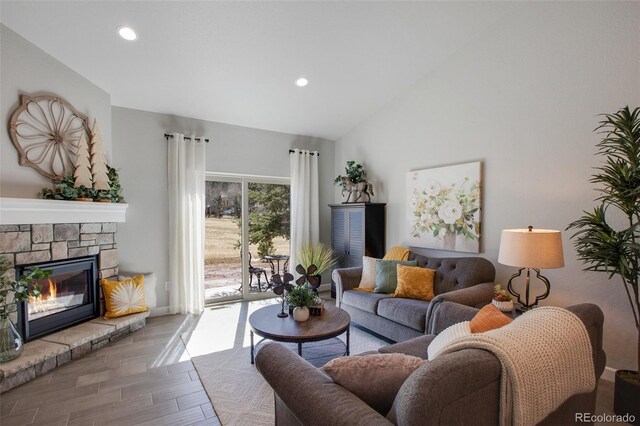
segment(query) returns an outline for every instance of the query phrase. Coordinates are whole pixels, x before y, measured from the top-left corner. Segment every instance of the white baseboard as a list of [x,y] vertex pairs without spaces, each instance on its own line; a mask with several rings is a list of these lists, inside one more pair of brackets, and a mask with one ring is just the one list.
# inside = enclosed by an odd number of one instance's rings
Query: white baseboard
[[324,283],[326,284],[322,284],[318,287],[318,291],[321,292],[326,291],[330,291],[331,289],[331,283]]
[[150,309],[150,317],[161,316],[170,314],[169,313],[169,306],[165,306],[161,307],[155,307]]
[[615,380],[615,372],[618,370],[613,368],[606,366],[601,377],[601,379],[608,380],[606,381],[614,382]]

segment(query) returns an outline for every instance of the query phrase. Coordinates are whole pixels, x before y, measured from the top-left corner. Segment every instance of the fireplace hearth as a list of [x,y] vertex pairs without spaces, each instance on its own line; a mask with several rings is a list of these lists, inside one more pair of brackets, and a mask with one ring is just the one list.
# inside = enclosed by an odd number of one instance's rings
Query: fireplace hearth
[[36,266],[42,269],[52,271],[48,278],[38,281],[43,290],[39,299],[32,298],[18,305],[18,328],[26,342],[79,323],[95,318],[99,315],[98,267],[97,256],[84,257],[17,266],[16,271],[17,277],[27,274],[30,269]]

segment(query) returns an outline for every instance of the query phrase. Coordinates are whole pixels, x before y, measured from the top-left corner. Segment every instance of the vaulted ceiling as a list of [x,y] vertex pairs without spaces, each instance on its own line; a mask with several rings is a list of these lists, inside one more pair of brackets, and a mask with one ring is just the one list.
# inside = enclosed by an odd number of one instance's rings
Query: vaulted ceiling
[[[518,6],[512,3],[474,2],[252,2],[70,1],[1,1],[0,20],[10,28],[110,93],[113,105],[277,131],[336,139],[344,134],[444,61],[449,55],[480,35]],[[116,27],[130,25],[138,34],[138,40],[128,43],[116,35]],[[309,80],[309,85],[301,89],[293,83],[301,75]]]

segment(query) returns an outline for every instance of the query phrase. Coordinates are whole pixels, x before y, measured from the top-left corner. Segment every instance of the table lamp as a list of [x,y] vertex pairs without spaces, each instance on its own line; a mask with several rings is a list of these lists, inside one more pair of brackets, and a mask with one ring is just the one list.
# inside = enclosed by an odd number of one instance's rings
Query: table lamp
[[[540,300],[545,299],[550,293],[550,283],[548,279],[540,274],[540,269],[562,268],[564,264],[561,233],[556,230],[535,229],[530,225],[527,229],[510,229],[502,231],[499,253],[498,262],[505,265],[519,267],[519,271],[511,276],[508,282],[507,288],[510,293],[517,298],[521,310],[528,310],[536,306]],[[545,285],[545,293],[535,297],[534,302],[530,302],[530,269],[535,270],[537,278]],[[525,300],[521,301],[521,295],[513,289],[512,283],[515,278],[520,277],[526,268],[525,295]]]

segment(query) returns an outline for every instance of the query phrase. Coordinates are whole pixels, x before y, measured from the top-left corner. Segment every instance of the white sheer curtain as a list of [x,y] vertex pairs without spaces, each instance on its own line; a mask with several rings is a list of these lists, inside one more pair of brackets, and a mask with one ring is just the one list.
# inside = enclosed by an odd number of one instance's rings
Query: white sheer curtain
[[291,184],[290,192],[291,196],[291,241],[289,270],[294,271],[298,263],[296,253],[299,248],[306,244],[315,244],[319,242],[319,200],[318,177],[318,153],[305,150],[294,149],[290,154]]
[[204,228],[205,144],[204,140],[199,141],[192,135],[190,140],[185,140],[184,134],[174,133],[173,138],[169,138],[168,159],[169,213],[170,236],[169,240],[170,298],[170,312],[200,314],[204,308]]

